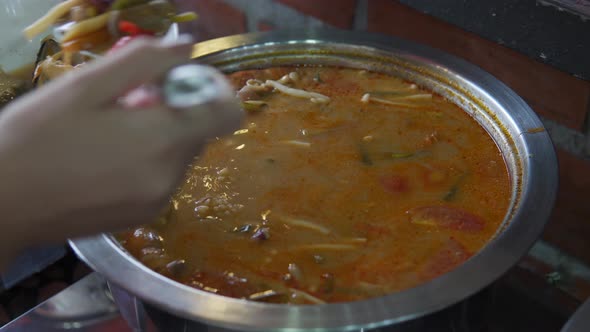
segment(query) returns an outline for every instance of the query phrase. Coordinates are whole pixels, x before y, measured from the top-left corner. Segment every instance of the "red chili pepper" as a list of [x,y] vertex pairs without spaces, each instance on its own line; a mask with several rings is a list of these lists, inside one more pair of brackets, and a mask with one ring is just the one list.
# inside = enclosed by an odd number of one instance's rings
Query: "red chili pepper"
[[127,21],[123,21],[118,22],[118,27],[121,32],[125,33],[130,36],[147,35],[154,35],[154,32],[142,29],[137,24]]
[[140,36],[152,36],[156,33],[140,28],[137,24],[127,21],[123,20],[118,23],[118,27],[120,32],[127,35],[122,37],[110,48],[109,53],[114,51],[126,45],[134,39]]

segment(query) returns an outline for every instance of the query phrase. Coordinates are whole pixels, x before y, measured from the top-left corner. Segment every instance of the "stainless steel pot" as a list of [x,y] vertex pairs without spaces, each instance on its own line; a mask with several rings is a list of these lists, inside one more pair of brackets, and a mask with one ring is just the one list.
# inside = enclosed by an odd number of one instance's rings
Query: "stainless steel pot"
[[385,296],[357,302],[308,306],[265,304],[224,297],[193,289],[168,279],[146,268],[132,257],[108,234],[70,241],[72,246],[82,260],[106,277],[117,288],[137,297],[130,298],[133,304],[143,302],[175,317],[236,330],[281,331],[313,330],[318,331],[355,330],[399,323],[436,311],[463,300],[494,281],[509,269],[525,254],[541,233],[552,209],[557,187],[557,161],[550,138],[539,119],[523,100],[501,82],[475,66],[439,51],[395,38],[356,32],[323,31],[260,33],[232,36],[199,43],[194,48],[195,61],[213,65],[226,72],[283,65],[332,65],[366,69],[400,76],[437,92],[459,105],[479,122],[495,140],[504,155],[512,180],[512,202],[503,224],[494,238],[479,252],[461,266],[421,286]]

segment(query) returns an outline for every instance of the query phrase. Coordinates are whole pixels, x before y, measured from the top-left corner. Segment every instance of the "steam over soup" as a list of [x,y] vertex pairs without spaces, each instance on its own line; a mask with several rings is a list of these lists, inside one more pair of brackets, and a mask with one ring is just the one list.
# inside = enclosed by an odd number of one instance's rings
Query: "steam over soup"
[[156,271],[190,286],[222,295],[259,301],[305,304],[350,301],[383,295],[416,286],[451,270],[480,250],[496,234],[509,206],[510,180],[500,151],[486,131],[472,118],[452,103],[415,85],[387,75],[351,69],[326,67],[301,67],[243,71],[229,75],[248,113],[245,125],[231,136],[214,141],[191,167],[185,182],[171,201],[169,210],[157,223],[126,232],[119,237],[125,247],[142,262]]

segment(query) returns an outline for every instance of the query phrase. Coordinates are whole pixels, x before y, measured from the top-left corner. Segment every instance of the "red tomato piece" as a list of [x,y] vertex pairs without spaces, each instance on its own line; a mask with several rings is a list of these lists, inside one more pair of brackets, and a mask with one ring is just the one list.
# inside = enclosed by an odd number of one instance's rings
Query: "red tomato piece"
[[483,219],[469,212],[457,208],[446,206],[427,206],[410,209],[406,212],[409,216],[412,223],[421,225],[436,226],[450,229],[470,232],[481,231],[485,225]]
[[431,279],[448,272],[455,268],[467,260],[471,255],[461,243],[451,237],[436,254],[431,257],[422,269],[421,276],[426,279]]
[[392,176],[382,177],[380,181],[385,190],[392,193],[403,193],[408,192],[410,188],[408,180],[405,176],[393,175]]
[[118,25],[119,30],[122,32],[127,34],[131,36],[146,35],[154,35],[153,31],[144,30],[134,23],[127,21],[120,21]]

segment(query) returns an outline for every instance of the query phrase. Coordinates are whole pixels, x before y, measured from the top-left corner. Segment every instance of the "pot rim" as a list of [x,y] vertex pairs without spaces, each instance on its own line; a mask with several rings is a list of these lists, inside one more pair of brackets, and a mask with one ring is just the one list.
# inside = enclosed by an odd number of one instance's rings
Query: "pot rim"
[[558,178],[556,155],[549,136],[539,118],[517,94],[488,73],[465,61],[428,47],[392,37],[365,33],[328,30],[304,30],[255,33],[225,37],[195,44],[193,55],[197,61],[214,65],[225,70],[236,70],[285,64],[281,60],[304,64],[332,59],[329,63],[355,66],[372,57],[371,68],[380,64],[383,71],[393,70],[432,88],[459,104],[489,131],[499,145],[509,166],[513,182],[513,197],[511,209],[501,230],[484,248],[463,264],[449,272],[417,287],[384,296],[356,302],[301,306],[259,303],[224,297],[191,288],[162,276],[144,266],[128,254],[107,233],[88,238],[70,240],[71,246],[81,259],[108,279],[141,299],[178,316],[222,327],[241,330],[290,331],[308,330],[323,331],[373,328],[409,320],[441,309],[468,297],[496,280],[518,261],[528,250],[540,235],[549,217],[555,200]]

